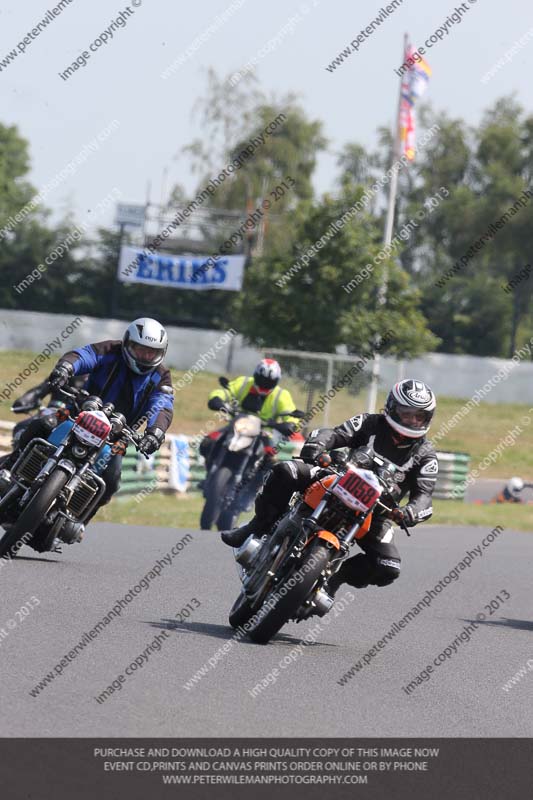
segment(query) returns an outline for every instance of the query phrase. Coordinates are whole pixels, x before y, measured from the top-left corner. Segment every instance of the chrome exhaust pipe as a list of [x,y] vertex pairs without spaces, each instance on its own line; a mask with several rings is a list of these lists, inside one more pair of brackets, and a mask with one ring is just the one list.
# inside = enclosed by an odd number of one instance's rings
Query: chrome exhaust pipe
[[251,535],[236,552],[235,559],[239,564],[245,568],[249,568],[251,565],[256,554],[263,544],[262,539],[258,539]]
[[320,616],[325,616],[331,609],[334,603],[334,598],[327,593],[322,587],[316,593],[312,599],[312,603],[315,607],[315,612]]

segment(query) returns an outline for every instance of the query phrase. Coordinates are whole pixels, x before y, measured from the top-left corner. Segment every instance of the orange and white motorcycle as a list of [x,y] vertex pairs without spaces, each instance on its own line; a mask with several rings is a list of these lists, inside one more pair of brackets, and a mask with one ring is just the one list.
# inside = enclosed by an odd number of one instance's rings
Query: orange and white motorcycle
[[[272,533],[260,539],[250,536],[235,555],[242,569],[242,589],[230,612],[229,621],[234,628],[242,628],[253,641],[266,644],[291,618],[299,622],[313,615],[325,616],[335,601],[327,592],[327,583],[349,553],[350,547],[366,535],[370,527],[373,513],[379,508],[388,512],[399,507],[395,499],[399,492],[395,479],[399,468],[367,447],[354,451],[346,458],[340,451],[319,456],[320,477],[302,493],[295,493],[285,514],[274,526]],[[406,525],[401,526],[410,535]]]

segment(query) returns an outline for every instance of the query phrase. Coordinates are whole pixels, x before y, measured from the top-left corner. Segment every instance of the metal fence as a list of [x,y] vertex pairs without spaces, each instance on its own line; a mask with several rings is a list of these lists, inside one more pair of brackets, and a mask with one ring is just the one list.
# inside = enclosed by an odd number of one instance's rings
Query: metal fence
[[[367,359],[349,355],[339,355],[278,349],[274,348],[266,350],[266,356],[274,358],[279,362],[283,373],[283,385],[290,389],[296,402],[306,413],[312,415],[311,428],[320,424],[325,427],[334,424],[338,424],[356,413],[355,398],[363,392],[370,384],[372,361]],[[366,406],[364,397],[361,397],[361,410]]]

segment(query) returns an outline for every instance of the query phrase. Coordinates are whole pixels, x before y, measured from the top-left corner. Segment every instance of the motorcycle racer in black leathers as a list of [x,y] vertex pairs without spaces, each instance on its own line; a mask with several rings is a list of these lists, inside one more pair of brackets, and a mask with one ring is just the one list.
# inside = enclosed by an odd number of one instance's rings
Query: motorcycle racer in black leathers
[[269,533],[274,522],[285,510],[294,491],[302,492],[322,474],[322,468],[314,465],[321,453],[345,447],[354,449],[370,445],[375,452],[397,465],[399,471],[394,474],[399,493],[393,498],[398,501],[408,494],[408,502],[400,509],[396,509],[386,516],[375,511],[368,534],[356,541],[364,552],[345,560],[328,584],[328,592],[333,595],[343,582],[359,589],[369,585],[384,586],[390,584],[399,576],[401,561],[394,539],[394,531],[390,520],[413,526],[432,517],[432,496],[438,472],[438,460],[433,446],[426,438],[436,405],[435,395],[430,388],[420,381],[408,379],[395,384],[388,395],[383,414],[361,414],[332,429],[325,428],[313,430],[303,446],[300,456],[302,461],[282,461],[273,467],[256,498],[255,517],[246,525],[220,534],[224,543],[237,548],[252,534],[259,536]]

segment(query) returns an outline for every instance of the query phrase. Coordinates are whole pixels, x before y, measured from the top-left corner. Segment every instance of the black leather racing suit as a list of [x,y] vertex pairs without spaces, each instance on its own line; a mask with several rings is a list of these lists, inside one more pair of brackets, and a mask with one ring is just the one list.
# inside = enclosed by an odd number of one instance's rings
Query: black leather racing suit
[[[382,414],[361,414],[332,429],[317,429],[312,431],[302,450],[302,457],[306,458],[306,450],[327,451],[342,447],[357,448],[370,444],[376,452],[400,467],[395,476],[399,489],[397,500],[408,495],[408,502],[403,508],[407,525],[412,526],[432,516],[432,496],[438,472],[438,462],[433,445],[426,439],[402,439],[400,445],[393,441],[393,431]],[[399,576],[401,559],[393,538],[393,525],[387,518],[375,512],[369,532],[357,542],[364,552],[344,561],[338,574],[339,579],[359,588],[369,585],[383,586],[389,584]],[[274,520],[284,511],[293,493],[304,490],[317,478],[320,468],[298,461],[278,462],[272,469],[256,499],[256,515],[262,519]]]

